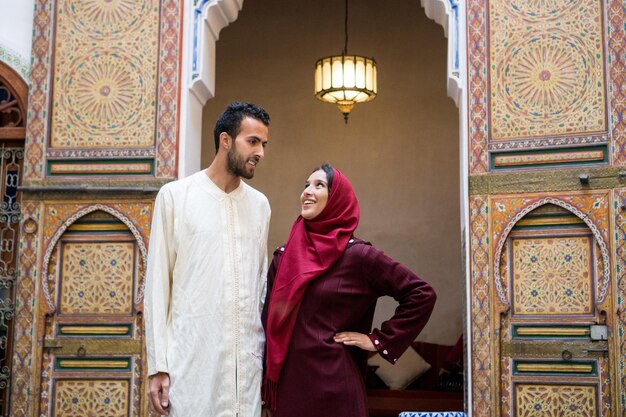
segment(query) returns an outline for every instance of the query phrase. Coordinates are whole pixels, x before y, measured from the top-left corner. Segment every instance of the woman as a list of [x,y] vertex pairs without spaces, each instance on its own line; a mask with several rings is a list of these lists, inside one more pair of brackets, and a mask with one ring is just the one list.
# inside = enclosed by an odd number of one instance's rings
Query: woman
[[[377,351],[393,364],[412,342],[425,325],[433,308],[436,297],[433,288],[402,265],[394,261],[368,243],[353,237],[360,215],[358,203],[351,185],[342,173],[326,164],[310,174],[301,197],[301,214],[294,223],[287,244],[277,249],[268,273],[268,297],[263,314],[267,340],[264,402],[272,411],[272,417],[363,417],[368,415],[366,393],[363,376],[369,351]],[[384,295],[391,295],[400,303],[394,315],[379,328],[370,332],[377,298]]]

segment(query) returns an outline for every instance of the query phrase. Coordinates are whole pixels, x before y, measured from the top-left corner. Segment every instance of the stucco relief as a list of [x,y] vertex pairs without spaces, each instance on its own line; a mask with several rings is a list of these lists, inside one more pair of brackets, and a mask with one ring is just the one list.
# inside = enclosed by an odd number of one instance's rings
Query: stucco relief
[[560,2],[504,1],[498,0],[489,2],[490,71],[491,109],[491,140],[497,140],[568,134],[582,134],[606,131],[606,107],[603,23],[602,7],[598,0],[575,0]]
[[54,87],[52,101],[52,119],[51,148],[80,147],[91,148],[95,147],[150,146],[154,143],[156,89],[157,75],[159,5],[157,0],[132,1],[126,0],[108,3],[92,0],[75,1],[65,0],[57,3],[54,72]]
[[27,60],[18,53],[14,51],[10,48],[4,45],[0,44],[0,61],[6,64],[18,73],[22,77],[24,81],[28,82],[30,66]]
[[182,22],[180,1],[174,0],[155,0],[103,2],[92,0],[82,2],[37,0],[34,16],[31,78],[24,178],[26,184],[47,180],[48,158],[81,159],[85,169],[89,169],[89,159],[135,157],[154,162],[154,176],[158,178],[174,178],[176,174],[179,112],[180,42]]

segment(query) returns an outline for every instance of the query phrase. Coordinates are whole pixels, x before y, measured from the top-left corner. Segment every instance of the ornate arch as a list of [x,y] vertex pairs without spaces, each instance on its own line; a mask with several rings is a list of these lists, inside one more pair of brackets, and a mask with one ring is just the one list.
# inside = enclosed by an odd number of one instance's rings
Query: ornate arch
[[[243,8],[243,0],[201,0],[193,8],[193,42],[191,50],[190,90],[203,106],[209,98],[214,97],[215,85],[215,54],[216,44],[221,30],[237,19],[239,11]],[[460,55],[459,4],[458,0],[420,0],[427,16],[443,26],[445,35],[448,39],[448,94],[455,102],[458,107],[462,89],[460,69]]]
[[506,306],[509,306],[509,298],[510,294],[504,288],[504,284],[503,277],[500,276],[500,264],[504,245],[511,231],[517,222],[529,213],[537,208],[546,204],[553,204],[561,207],[571,212],[581,219],[589,228],[592,232],[600,249],[603,262],[603,275],[597,284],[598,290],[598,303],[603,302],[607,294],[610,277],[610,264],[609,251],[600,231],[587,215],[574,206],[562,200],[552,197],[546,197],[531,204],[522,210],[513,218],[509,222],[503,231],[496,247],[493,267],[496,290],[501,302]]
[[421,4],[425,11],[426,16],[442,26],[444,30],[444,34],[448,40],[447,85],[447,92],[449,97],[453,99],[457,107],[459,107],[459,100],[461,99],[463,87],[461,73],[461,59],[462,31],[460,27],[460,5],[459,0],[421,0]]
[[28,86],[22,77],[11,67],[5,63],[0,61],[0,139],[24,139],[25,135],[26,118],[27,112]]
[[203,106],[208,100],[214,96],[215,86],[215,53],[217,40],[222,29],[237,19],[239,12],[243,5],[243,0],[201,0],[193,8],[193,44],[191,50],[191,70],[190,89]]
[[[49,291],[47,283],[48,278],[47,273],[52,254],[60,238],[71,225],[80,218],[95,211],[103,211],[115,217],[125,224],[129,229],[137,242],[140,252],[142,260],[141,261],[144,272],[147,266],[147,249],[144,241],[140,233],[134,224],[125,216],[120,212],[110,207],[100,204],[93,204],[76,212],[65,221],[58,229],[52,237],[49,242],[43,259],[41,280],[42,288],[48,309],[50,314],[56,311],[56,305]],[[144,283],[141,276],[138,285],[138,291],[135,300],[135,304],[140,304],[143,300]]]
[[18,74],[20,75],[23,81],[28,82],[28,76],[30,66],[27,59],[23,57],[18,53],[5,46],[0,45],[0,63],[6,65],[14,70]]

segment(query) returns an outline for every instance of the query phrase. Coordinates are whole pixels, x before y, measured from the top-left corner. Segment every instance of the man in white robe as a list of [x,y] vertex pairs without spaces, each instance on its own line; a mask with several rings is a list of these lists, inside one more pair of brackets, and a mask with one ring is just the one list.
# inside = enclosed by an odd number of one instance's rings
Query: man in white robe
[[263,109],[248,103],[232,103],[220,117],[215,127],[216,157],[208,168],[186,178],[166,184],[159,192],[155,202],[149,247],[144,309],[151,405],[158,413],[172,417],[255,417],[261,414],[261,388],[264,335],[260,317],[266,284],[267,248],[270,208],[267,198],[241,180],[252,178],[256,166],[263,156],[268,137],[269,116]]

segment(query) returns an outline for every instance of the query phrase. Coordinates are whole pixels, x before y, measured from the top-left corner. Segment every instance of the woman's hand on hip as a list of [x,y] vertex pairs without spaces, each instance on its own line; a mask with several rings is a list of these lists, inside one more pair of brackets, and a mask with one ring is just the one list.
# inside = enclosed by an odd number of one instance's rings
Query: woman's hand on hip
[[370,339],[366,334],[355,332],[339,332],[334,337],[335,342],[350,346],[355,346],[367,351],[376,351],[374,346]]

